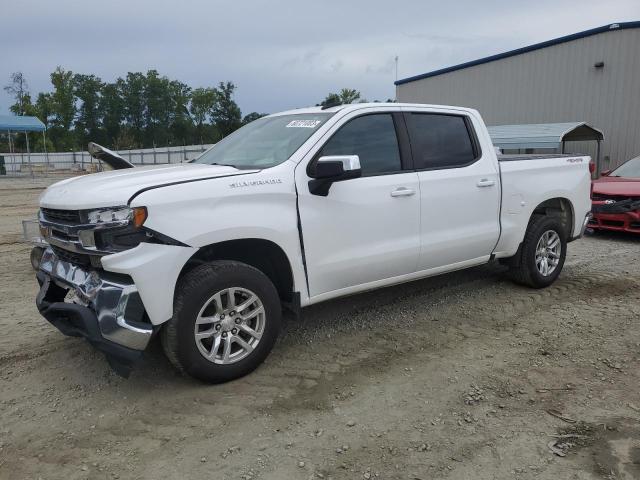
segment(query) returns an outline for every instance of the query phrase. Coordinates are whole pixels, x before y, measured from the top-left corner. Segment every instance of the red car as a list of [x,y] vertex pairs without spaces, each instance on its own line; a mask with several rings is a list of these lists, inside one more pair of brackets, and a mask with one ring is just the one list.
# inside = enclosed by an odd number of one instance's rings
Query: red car
[[629,160],[611,172],[604,171],[599,179],[593,181],[592,200],[592,208],[593,218],[589,224],[590,228],[597,229],[621,231],[640,234],[640,156]]

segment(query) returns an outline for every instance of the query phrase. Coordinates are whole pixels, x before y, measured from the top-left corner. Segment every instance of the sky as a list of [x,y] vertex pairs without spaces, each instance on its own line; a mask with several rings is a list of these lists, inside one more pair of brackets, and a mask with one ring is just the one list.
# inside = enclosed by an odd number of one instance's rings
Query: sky
[[[640,0],[539,0],[535,1],[423,0],[341,0],[273,0],[183,0],[179,1],[147,0],[19,0],[2,5],[0,85],[7,85],[11,72],[20,71],[26,76],[33,98],[41,91],[51,91],[49,74],[58,66],[77,73],[96,74],[105,81],[112,81],[130,71],[156,70],[172,79],[178,79],[193,87],[215,86],[221,81],[232,81],[237,85],[236,99],[244,114],[254,111],[266,113],[317,104],[330,92],[345,88],[356,88],[368,100],[385,100],[395,96],[395,57],[398,56],[398,78],[403,78],[610,23],[640,20]],[[0,91],[0,114],[6,114],[12,101],[5,92]]]

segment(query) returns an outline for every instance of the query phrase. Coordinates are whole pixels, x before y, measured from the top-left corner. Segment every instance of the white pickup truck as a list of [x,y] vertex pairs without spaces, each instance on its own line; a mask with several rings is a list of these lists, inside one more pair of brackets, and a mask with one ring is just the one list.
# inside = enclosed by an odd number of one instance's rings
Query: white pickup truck
[[560,275],[569,242],[582,235],[590,212],[590,157],[567,155],[498,158],[479,112],[459,107],[378,103],[298,109],[261,118],[236,131],[190,163],[119,170],[66,179],[48,188],[40,198],[39,227],[48,244],[37,273],[41,288],[36,303],[42,315],[65,334],[84,337],[105,353],[115,370],[126,377],[154,335],[159,334],[168,359],[181,371],[207,382],[223,382],[249,373],[265,359],[278,337],[283,306],[299,314],[301,308],[321,301],[483,264],[498,258],[509,266],[515,281],[537,288],[548,286]]

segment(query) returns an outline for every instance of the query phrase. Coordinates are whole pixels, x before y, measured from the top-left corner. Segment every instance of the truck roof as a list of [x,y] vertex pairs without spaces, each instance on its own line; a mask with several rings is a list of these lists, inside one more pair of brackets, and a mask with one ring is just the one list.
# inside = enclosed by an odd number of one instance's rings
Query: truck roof
[[274,113],[268,116],[273,116],[299,114],[322,113],[322,112],[335,113],[339,111],[353,111],[361,109],[376,107],[425,107],[437,109],[452,109],[470,112],[475,112],[474,109],[464,107],[432,104],[410,103],[376,102],[370,102],[366,103],[344,104],[324,109],[320,106],[306,107]]

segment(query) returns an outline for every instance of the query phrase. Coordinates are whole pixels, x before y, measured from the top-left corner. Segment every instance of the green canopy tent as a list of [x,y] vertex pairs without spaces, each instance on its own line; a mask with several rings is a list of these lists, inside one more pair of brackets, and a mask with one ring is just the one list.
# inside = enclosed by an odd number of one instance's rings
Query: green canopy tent
[[28,161],[31,169],[31,163],[29,137],[28,132],[42,132],[44,149],[47,161],[47,171],[48,169],[48,153],[46,149],[46,126],[38,118],[31,116],[20,116],[0,115],[0,131],[4,131],[8,132],[9,138],[9,152],[13,157],[14,153],[11,134],[14,132],[19,133],[24,131],[26,142]]

